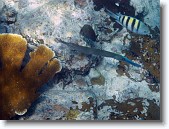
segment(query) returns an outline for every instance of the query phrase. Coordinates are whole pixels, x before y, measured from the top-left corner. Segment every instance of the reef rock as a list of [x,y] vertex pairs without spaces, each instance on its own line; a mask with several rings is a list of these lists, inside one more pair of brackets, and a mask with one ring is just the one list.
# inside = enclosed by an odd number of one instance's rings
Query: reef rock
[[[138,38],[129,32],[123,27],[117,24],[105,11],[103,7],[107,7],[112,11],[117,12],[139,18],[149,25],[152,30],[160,27],[160,16],[159,12],[160,8],[159,2],[152,0],[66,0],[2,0],[1,12],[4,18],[0,24],[0,32],[7,32],[6,26],[11,32],[20,34],[28,40],[28,50],[32,51],[40,45],[46,45],[54,51],[56,56],[61,62],[63,67],[62,71],[55,75],[53,79],[48,82],[45,86],[40,89],[41,96],[24,116],[18,117],[13,119],[36,120],[87,120],[112,120],[116,119],[149,120],[160,119],[159,115],[160,103],[160,79],[159,44],[158,39],[152,39],[147,41],[148,37],[142,38]],[[142,65],[142,68],[137,68],[130,65],[111,58],[101,58],[97,56],[89,55],[85,55],[79,52],[71,50],[65,45],[56,41],[56,37],[62,40],[84,46],[93,47],[83,38],[86,37],[93,40],[93,45],[100,49],[120,54],[126,56],[133,61]],[[7,22],[4,8],[8,8],[11,15],[13,8],[16,12],[11,17],[13,22]],[[149,43],[147,47],[142,41]],[[159,31],[155,31],[156,34],[159,35]],[[156,36],[152,36],[159,39],[159,36]],[[84,29],[86,24],[88,27]],[[83,30],[83,34],[79,32]],[[24,62],[28,61],[29,58]]]

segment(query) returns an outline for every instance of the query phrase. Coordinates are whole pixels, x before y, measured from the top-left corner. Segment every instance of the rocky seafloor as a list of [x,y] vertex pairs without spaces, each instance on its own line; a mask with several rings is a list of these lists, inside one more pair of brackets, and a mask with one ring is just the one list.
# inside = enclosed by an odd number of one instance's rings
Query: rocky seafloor
[[[29,52],[31,51],[39,45],[44,44],[51,48],[55,53],[58,59],[60,59],[62,63],[62,71],[40,89],[39,90],[40,96],[34,103],[25,115],[13,117],[16,120],[160,120],[160,30],[160,1],[148,0],[64,0],[0,0],[0,33],[16,33],[21,35],[27,39]],[[89,37],[94,40],[95,47],[104,50],[117,53],[123,55],[136,62],[142,65],[144,67],[138,68],[111,58],[101,57],[90,55],[85,55],[76,51],[73,51],[63,44],[56,41],[56,37],[65,41],[77,43],[83,46],[91,46],[86,43],[83,36],[86,34]],[[113,8],[113,11],[139,18],[145,22],[150,28],[152,36],[142,36],[134,34],[126,30],[126,28],[120,26],[106,13],[104,8]],[[86,25],[92,27],[96,35],[86,29],[85,28],[82,36],[82,28]]]

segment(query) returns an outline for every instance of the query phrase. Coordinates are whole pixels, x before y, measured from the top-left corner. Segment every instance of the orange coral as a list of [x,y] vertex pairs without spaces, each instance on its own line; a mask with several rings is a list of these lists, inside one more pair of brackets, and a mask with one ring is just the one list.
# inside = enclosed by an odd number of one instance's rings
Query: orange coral
[[20,115],[24,114],[30,106],[33,101],[38,97],[38,95],[35,91],[50,79],[50,78],[54,76],[55,73],[60,71],[61,67],[60,63],[57,59],[53,58],[54,54],[50,49],[45,46],[39,46],[37,50],[35,52],[31,52],[30,55],[31,58],[22,71],[19,69],[21,69],[21,65],[27,48],[27,44],[26,40],[19,35],[13,34],[0,34],[0,99],[1,97],[0,104],[0,119],[9,119],[17,114]]

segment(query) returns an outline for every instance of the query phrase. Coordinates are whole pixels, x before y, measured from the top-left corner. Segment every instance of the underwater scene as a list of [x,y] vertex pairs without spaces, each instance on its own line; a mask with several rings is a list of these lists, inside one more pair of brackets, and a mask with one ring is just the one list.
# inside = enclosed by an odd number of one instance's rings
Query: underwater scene
[[7,120],[81,120],[85,121],[96,120],[136,120],[140,121],[153,120],[161,120],[160,109],[160,0],[0,0],[0,120]]

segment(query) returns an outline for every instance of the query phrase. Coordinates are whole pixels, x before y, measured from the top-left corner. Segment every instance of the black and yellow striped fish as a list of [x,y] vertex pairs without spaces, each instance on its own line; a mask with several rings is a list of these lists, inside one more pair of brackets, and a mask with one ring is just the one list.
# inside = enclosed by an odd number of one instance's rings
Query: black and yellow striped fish
[[135,33],[143,35],[149,35],[150,33],[150,31],[147,25],[141,21],[135,18],[129,16],[118,14],[116,14],[107,9],[106,10],[111,17],[115,18],[118,23],[125,27],[129,30]]

